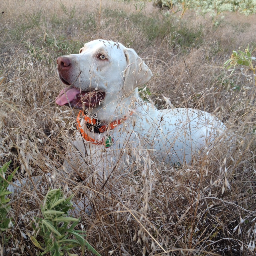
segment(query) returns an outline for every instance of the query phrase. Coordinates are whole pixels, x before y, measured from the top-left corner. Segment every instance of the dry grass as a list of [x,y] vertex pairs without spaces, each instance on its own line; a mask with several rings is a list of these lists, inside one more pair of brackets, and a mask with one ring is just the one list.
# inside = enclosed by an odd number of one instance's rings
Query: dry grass
[[[44,176],[40,186],[25,186],[12,200],[12,215],[14,225],[10,230],[12,237],[6,245],[6,255],[37,255],[37,249],[27,236],[33,232],[30,223],[33,217],[39,215],[40,205],[47,189],[62,186],[67,193],[75,193],[74,201],[78,202],[88,198],[92,211],[91,215],[86,214],[83,208],[80,213],[76,212],[87,231],[89,242],[103,255],[256,255],[250,246],[256,241],[255,228],[256,207],[255,197],[256,185],[255,172],[256,168],[255,143],[255,88],[251,80],[251,74],[245,74],[238,69],[231,76],[223,67],[224,61],[228,59],[233,50],[245,47],[249,44],[255,47],[255,16],[249,17],[229,13],[216,27],[210,18],[197,17],[192,13],[187,13],[183,19],[173,15],[167,17],[149,3],[140,13],[134,7],[135,1],[126,3],[113,1],[96,1],[64,0],[60,1],[2,0],[0,8],[1,37],[0,42],[0,77],[6,78],[0,85],[0,129],[0,145],[1,165],[11,159],[13,168],[20,167],[17,179],[27,177],[30,181],[35,176]],[[76,111],[56,106],[54,100],[63,86],[59,80],[56,71],[56,58],[60,55],[77,52],[84,42],[98,38],[116,40],[135,49],[150,67],[154,75],[148,86],[152,94],[152,99],[160,109],[166,106],[162,95],[169,97],[174,107],[192,107],[215,113],[235,135],[233,140],[218,146],[207,157],[188,166],[173,168],[156,163],[151,166],[143,165],[121,178],[119,184],[113,179],[103,188],[99,185],[92,185],[86,177],[82,176],[78,179],[61,176],[59,171],[64,161],[66,149],[74,138]]]

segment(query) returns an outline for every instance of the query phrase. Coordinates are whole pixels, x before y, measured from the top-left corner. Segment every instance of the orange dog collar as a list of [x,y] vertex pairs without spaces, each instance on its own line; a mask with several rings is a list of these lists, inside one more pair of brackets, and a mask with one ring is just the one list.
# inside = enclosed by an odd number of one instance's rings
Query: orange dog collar
[[[98,141],[92,138],[87,134],[85,132],[82,127],[80,122],[80,118],[83,118],[85,122],[91,124],[91,125],[95,125],[97,122],[97,120],[96,119],[92,119],[85,115],[81,109],[77,117],[77,128],[81,134],[83,138],[87,141],[91,142],[93,144],[97,145],[101,145],[105,144],[106,149],[107,148],[109,147],[113,144],[113,140],[110,135],[109,137],[108,135],[107,139],[102,138],[102,140]],[[102,133],[103,133],[108,130],[113,130],[116,126],[120,124],[124,121],[127,120],[128,116],[124,116],[122,119],[116,120],[112,122],[108,125],[104,125],[98,128],[99,132]],[[130,115],[131,115],[135,112],[133,112],[131,110]]]

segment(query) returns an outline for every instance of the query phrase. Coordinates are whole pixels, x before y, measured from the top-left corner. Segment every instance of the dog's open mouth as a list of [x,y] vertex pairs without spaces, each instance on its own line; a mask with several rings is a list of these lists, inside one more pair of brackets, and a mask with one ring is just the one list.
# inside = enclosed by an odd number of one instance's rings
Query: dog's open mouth
[[70,83],[64,79],[60,74],[59,77],[64,84],[69,85],[70,85]]
[[71,86],[62,90],[56,99],[56,103],[61,106],[65,105],[80,109],[87,108],[93,108],[98,106],[104,100],[105,96],[105,92],[98,90],[81,91],[80,89]]

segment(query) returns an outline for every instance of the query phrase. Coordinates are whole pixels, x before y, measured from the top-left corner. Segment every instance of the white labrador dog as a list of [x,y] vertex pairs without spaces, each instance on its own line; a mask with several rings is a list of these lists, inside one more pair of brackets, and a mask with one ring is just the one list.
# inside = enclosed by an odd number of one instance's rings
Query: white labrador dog
[[[62,90],[56,100],[57,104],[61,106],[65,105],[82,110],[77,118],[78,130],[84,139],[73,143],[81,158],[87,157],[86,164],[93,168],[99,166],[112,169],[116,167],[117,162],[125,162],[129,165],[138,160],[138,152],[144,152],[152,159],[171,164],[180,163],[178,164],[190,163],[194,156],[198,156],[198,153],[209,149],[217,136],[225,129],[224,125],[212,115],[203,111],[192,109],[182,108],[158,110],[151,104],[145,102],[138,96],[138,86],[145,85],[150,79],[153,73],[132,48],[127,48],[120,43],[103,40],[94,40],[84,45],[79,54],[75,54],[59,57],[57,60],[59,76],[62,82],[69,86]],[[77,159],[72,162],[77,165],[76,170],[84,171]],[[89,165],[88,156],[91,160]]]

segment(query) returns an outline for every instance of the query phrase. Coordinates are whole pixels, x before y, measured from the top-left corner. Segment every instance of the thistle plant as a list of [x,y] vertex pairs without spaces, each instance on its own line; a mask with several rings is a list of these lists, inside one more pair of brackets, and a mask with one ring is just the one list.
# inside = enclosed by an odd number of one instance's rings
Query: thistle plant
[[72,196],[65,198],[62,191],[59,189],[54,189],[49,191],[45,197],[41,210],[43,218],[35,218],[33,225],[34,232],[34,236],[31,235],[30,238],[34,245],[43,251],[38,255],[44,255],[48,253],[53,256],[72,255],[77,255],[75,254],[70,254],[71,249],[72,251],[76,247],[81,247],[82,253],[81,255],[84,255],[85,247],[95,255],[99,256],[100,255],[85,239],[85,231],[75,229],[79,222],[79,219],[67,216],[69,210],[73,208],[71,201]]

